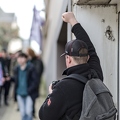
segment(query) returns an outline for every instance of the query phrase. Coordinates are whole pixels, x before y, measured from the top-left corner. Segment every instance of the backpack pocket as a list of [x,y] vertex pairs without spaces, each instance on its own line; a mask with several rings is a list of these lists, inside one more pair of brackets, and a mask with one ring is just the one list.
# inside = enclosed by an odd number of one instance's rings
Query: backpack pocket
[[66,120],[71,120],[67,115],[66,116]]
[[113,108],[108,111],[108,112],[101,115],[98,115],[96,118],[96,120],[115,120],[116,116],[117,110],[114,106]]

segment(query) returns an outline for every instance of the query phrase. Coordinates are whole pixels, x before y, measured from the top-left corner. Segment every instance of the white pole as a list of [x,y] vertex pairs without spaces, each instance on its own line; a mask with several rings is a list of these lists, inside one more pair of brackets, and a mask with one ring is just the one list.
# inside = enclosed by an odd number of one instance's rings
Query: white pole
[[[67,26],[67,42],[72,40],[71,25],[69,23]],[[72,10],[72,2],[73,1],[69,0],[68,5],[68,12],[71,12]]]
[[118,25],[119,27],[119,31],[118,32],[119,37],[118,40],[119,38],[118,42],[119,40],[118,49],[118,56],[119,54],[118,62],[119,66],[118,71],[119,72],[118,75],[118,113],[117,120],[120,120],[120,119],[120,11],[118,15],[119,21],[119,23],[118,21],[119,24]]

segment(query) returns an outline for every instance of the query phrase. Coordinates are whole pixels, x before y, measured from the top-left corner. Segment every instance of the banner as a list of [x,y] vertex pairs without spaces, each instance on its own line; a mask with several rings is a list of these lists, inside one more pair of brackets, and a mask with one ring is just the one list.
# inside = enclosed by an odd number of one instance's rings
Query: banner
[[30,41],[33,40],[34,40],[39,44],[41,51],[42,49],[42,33],[41,28],[44,24],[44,20],[41,18],[40,13],[42,11],[38,11],[34,5],[33,14],[33,19],[32,24],[30,37]]

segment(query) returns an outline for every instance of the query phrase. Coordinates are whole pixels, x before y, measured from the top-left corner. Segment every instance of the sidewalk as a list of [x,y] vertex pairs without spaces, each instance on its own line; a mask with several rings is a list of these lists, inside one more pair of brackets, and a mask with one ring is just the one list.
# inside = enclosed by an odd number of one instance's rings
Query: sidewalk
[[[2,114],[1,116],[2,118],[0,120],[21,120],[20,115],[20,114],[17,110],[17,104],[12,102],[8,108],[6,108],[5,112],[2,117]],[[38,115],[38,113],[39,109],[45,98],[41,97],[40,99],[39,97],[36,101],[36,119],[34,120],[39,120]],[[4,107],[4,109],[5,109],[5,108]]]
[[[5,105],[0,106],[0,120],[21,120],[20,113],[21,112],[17,111],[17,103],[14,102],[13,97],[13,93],[12,95],[13,91],[13,87],[12,85],[9,99],[9,106],[8,107],[4,106]],[[39,120],[38,114],[40,107],[44,101],[45,100],[46,92],[45,84],[43,81],[41,84],[41,88],[40,92],[41,90],[40,94],[41,92],[41,97],[36,100],[36,119],[33,120]]]

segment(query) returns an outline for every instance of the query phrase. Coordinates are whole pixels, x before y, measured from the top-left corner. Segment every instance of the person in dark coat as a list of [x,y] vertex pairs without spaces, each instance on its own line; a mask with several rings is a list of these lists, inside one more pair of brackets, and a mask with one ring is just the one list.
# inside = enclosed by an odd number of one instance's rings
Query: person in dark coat
[[[101,67],[99,58],[98,57],[94,47],[88,35],[81,25],[81,24],[77,22],[73,13],[71,12],[67,12],[62,15],[63,22],[64,21],[71,24],[72,26],[72,31],[76,37],[76,39],[71,41],[66,44],[65,49],[65,53],[61,56],[65,56],[66,64],[67,69],[63,72],[63,75],[70,76],[68,75],[74,74],[78,74],[83,76],[87,78],[88,79],[90,79],[96,75],[90,70],[94,69],[97,73],[100,80],[101,79],[103,82],[103,75]],[[41,107],[39,111],[39,116],[40,120],[79,120],[81,114],[82,108],[82,102],[84,86],[85,86],[82,82],[72,79],[67,79],[63,78],[63,79],[59,81],[55,84],[53,85],[51,84],[49,88],[49,94],[45,101]]]
[[18,56],[17,61],[19,65],[15,70],[14,76],[15,82],[15,89],[17,97],[17,100],[19,107],[22,119],[23,120],[32,120],[33,118],[32,119],[33,104],[34,98],[35,100],[38,96],[38,89],[37,91],[39,81],[37,75],[37,73],[33,65],[29,63],[27,63],[27,59],[28,59],[27,55],[23,53],[20,53]]
[[10,76],[11,78],[10,73],[10,68],[11,60],[8,56],[7,52],[4,48],[2,51],[2,58],[1,56],[0,61],[2,66],[3,74],[4,83],[2,87],[1,92],[1,94],[3,90],[4,92],[4,103],[7,107],[9,105],[8,102],[8,98],[11,84],[11,80]]
[[[36,56],[35,52],[30,48],[29,49],[28,47],[27,52],[29,58],[29,62],[31,62],[34,66],[37,72],[38,77],[39,81],[38,91],[39,93],[41,83],[41,79],[44,68],[42,60]],[[33,107],[33,115],[35,118],[35,100],[34,98]]]
[[[29,60],[34,66],[36,70],[40,81],[38,82],[41,83],[41,78],[44,68],[43,63],[41,58],[37,57],[37,56],[34,51],[30,48],[27,49],[27,54],[29,58]],[[40,85],[40,84],[39,83],[39,85]]]

